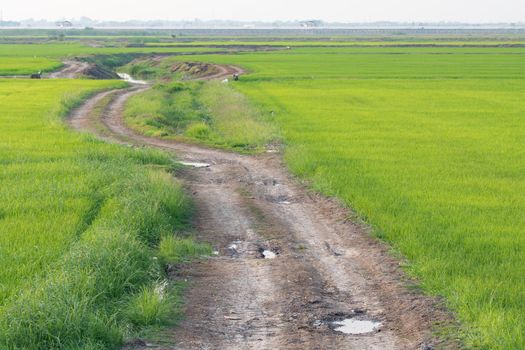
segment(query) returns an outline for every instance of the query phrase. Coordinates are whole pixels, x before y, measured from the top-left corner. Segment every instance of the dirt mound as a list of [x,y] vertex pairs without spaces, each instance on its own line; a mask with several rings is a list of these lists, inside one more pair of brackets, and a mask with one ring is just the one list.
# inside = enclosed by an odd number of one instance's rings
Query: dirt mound
[[170,68],[171,73],[185,73],[190,75],[195,78],[213,75],[219,72],[219,71],[216,65],[206,63],[196,62],[182,62],[173,64]]
[[88,62],[82,59],[75,59],[73,60],[64,61],[64,67],[57,71],[50,73],[45,76],[47,78],[75,79],[83,77],[94,79],[120,79],[118,75],[108,67],[98,64],[92,62]]
[[120,79],[120,78],[114,71],[107,67],[95,64],[89,64],[87,68],[81,74],[89,78],[98,79]]

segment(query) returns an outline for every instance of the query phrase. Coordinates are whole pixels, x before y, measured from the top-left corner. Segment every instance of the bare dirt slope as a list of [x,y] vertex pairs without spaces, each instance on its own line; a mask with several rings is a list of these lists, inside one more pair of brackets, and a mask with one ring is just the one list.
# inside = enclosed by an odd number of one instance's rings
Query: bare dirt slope
[[[215,256],[190,265],[171,269],[172,278],[185,278],[190,282],[185,305],[185,319],[160,343],[146,345],[140,341],[127,346],[131,349],[153,348],[166,349],[432,349],[429,331],[434,323],[451,320],[449,315],[436,305],[436,301],[409,290],[398,261],[390,256],[386,247],[369,236],[365,229],[349,220],[350,213],[335,201],[311,193],[287,172],[278,153],[247,156],[138,135],[124,125],[121,118],[124,105],[129,97],[148,88],[143,86],[99,94],[73,113],[70,123],[75,129],[92,130],[108,140],[156,147],[174,152],[181,161],[210,164],[201,168],[188,166],[178,174],[198,208],[195,223],[201,240],[210,242],[218,252]],[[345,319],[379,322],[380,326],[363,334],[346,334],[336,331],[334,322]],[[104,98],[112,99],[102,116],[97,116],[93,108]],[[239,69],[227,66],[211,78],[220,79]],[[273,259],[263,259],[264,250],[277,254]],[[451,344],[437,344],[451,349]]]
[[44,75],[44,77],[53,78],[74,79],[82,76],[90,67],[89,63],[75,60],[68,60],[63,62],[64,66],[60,70]]

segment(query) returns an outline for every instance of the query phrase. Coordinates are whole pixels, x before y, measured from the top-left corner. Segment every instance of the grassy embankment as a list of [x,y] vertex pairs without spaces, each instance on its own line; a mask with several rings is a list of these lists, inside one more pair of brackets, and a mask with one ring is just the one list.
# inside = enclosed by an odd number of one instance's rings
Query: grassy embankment
[[168,172],[172,167],[172,161],[167,155],[149,150],[135,150],[107,144],[68,130],[60,118],[88,91],[115,86],[122,83],[91,81],[0,81],[0,105],[5,107],[0,119],[0,257],[0,349],[117,349],[126,338],[142,329],[167,322],[172,315],[177,297],[164,282],[163,265],[168,262],[177,262],[188,257],[209,252],[209,248],[195,243],[186,235],[191,208],[180,187]]
[[209,145],[245,152],[261,151],[267,144],[276,140],[277,136],[276,129],[270,124],[271,114],[263,114],[261,110],[253,106],[242,94],[219,82],[195,82],[183,84],[177,83],[155,85],[153,89],[147,92],[133,97],[128,101],[125,114],[126,121],[132,128],[149,136],[172,138],[188,142],[199,141]]
[[99,55],[108,55],[139,54],[146,53],[151,54],[155,53],[164,54],[168,53],[177,54],[186,54],[196,52],[207,52],[222,51],[221,49],[211,48],[163,48],[119,47],[105,47],[103,42],[100,47],[95,47],[79,42],[72,42],[70,43],[54,43],[32,44],[0,44],[0,76],[31,74],[40,70],[45,72],[53,70],[61,66],[61,60],[64,58],[70,58]]
[[124,115],[128,125],[137,131],[150,136],[175,139],[186,142],[200,142],[213,146],[245,152],[255,152],[263,150],[269,144],[278,141],[277,129],[272,125],[272,115],[253,105],[246,97],[229,86],[218,81],[193,81],[177,82],[178,78],[192,78],[192,70],[172,73],[174,66],[166,62],[148,59],[135,61],[123,68],[133,76],[156,82],[152,89],[141,94],[134,96],[128,101]]
[[286,159],[293,172],[307,180],[321,192],[341,198],[372,226],[376,235],[390,242],[395,249],[408,258],[407,272],[420,280],[422,287],[429,293],[443,296],[464,326],[460,333],[466,347],[480,349],[525,349],[525,223],[524,219],[525,163],[523,156],[525,134],[522,118],[525,113],[525,49],[441,48],[364,48],[321,49],[317,48],[268,53],[194,57],[193,60],[243,65],[253,72],[234,86],[260,107],[263,114],[276,111],[275,123],[281,128],[286,148]]

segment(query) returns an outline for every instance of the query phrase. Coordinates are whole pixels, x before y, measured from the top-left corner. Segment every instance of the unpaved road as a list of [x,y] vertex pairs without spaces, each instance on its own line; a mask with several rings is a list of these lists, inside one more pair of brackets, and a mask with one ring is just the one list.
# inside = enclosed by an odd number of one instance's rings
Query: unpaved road
[[81,77],[90,67],[90,63],[73,60],[63,61],[64,67],[57,71],[44,75],[44,78],[57,78],[72,79]]
[[[42,79],[71,79],[80,78],[90,67],[90,63],[74,60],[67,60],[63,62],[64,66],[58,70],[53,72],[47,73],[42,73]],[[29,79],[30,75],[28,74],[26,75],[0,76],[3,79],[7,78],[18,79]]]
[[[70,122],[72,127],[97,133],[107,140],[156,147],[175,153],[182,162],[208,163],[209,167],[187,167],[178,174],[198,208],[195,223],[200,240],[210,242],[218,252],[216,256],[173,269],[170,273],[173,278],[187,278],[189,285],[184,306],[185,318],[176,328],[170,330],[162,342],[146,345],[140,341],[127,345],[129,349],[422,349],[432,349],[430,330],[434,323],[450,320],[449,314],[438,306],[436,300],[421,295],[407,288],[407,281],[399,267],[399,261],[391,257],[386,247],[369,236],[365,229],[349,220],[350,213],[337,202],[310,192],[288,173],[278,153],[247,156],[138,135],[124,125],[121,118],[124,104],[129,97],[148,88],[137,86],[127,89],[98,94],[73,113]],[[361,321],[374,321],[382,324],[376,329],[363,334],[346,334],[336,331],[333,322],[349,318]],[[102,115],[96,115],[94,108],[104,98],[112,99]],[[233,72],[240,72],[236,67],[221,67],[223,73],[207,78],[221,79]],[[277,255],[274,259],[263,259],[262,252],[269,249]],[[453,345],[442,343],[441,347],[452,348]]]

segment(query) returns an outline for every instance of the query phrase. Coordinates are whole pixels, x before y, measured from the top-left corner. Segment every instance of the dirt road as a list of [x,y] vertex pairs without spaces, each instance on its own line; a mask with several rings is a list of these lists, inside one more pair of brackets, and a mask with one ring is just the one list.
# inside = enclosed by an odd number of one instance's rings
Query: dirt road
[[[64,66],[58,70],[53,72],[47,73],[43,73],[41,77],[44,79],[71,79],[80,78],[90,67],[89,63],[75,60],[68,60],[63,62]],[[0,78],[5,79],[9,78],[14,79],[29,79],[31,75],[26,75],[0,76]]]
[[[279,153],[268,153],[255,156],[247,156],[138,135],[124,125],[121,118],[124,104],[129,97],[148,88],[143,86],[99,94],[73,113],[70,122],[74,128],[98,133],[107,140],[156,147],[175,153],[180,160],[188,165],[178,175],[183,181],[197,208],[195,223],[200,240],[210,242],[216,250],[216,256],[171,271],[172,278],[184,278],[190,282],[186,297],[185,318],[162,342],[145,346],[139,342],[127,348],[192,349],[433,349],[429,331],[434,323],[450,320],[448,314],[436,305],[436,301],[408,289],[407,281],[399,267],[399,262],[386,252],[388,248],[370,237],[365,228],[349,220],[350,213],[336,201],[311,193],[287,172]],[[102,116],[96,114],[94,107],[105,98],[112,98]],[[220,68],[223,73],[208,78],[221,79],[239,69],[230,66]]]
[[64,62],[64,67],[57,71],[44,75],[45,78],[56,78],[71,79],[78,78],[83,75],[84,72],[89,69],[90,66],[89,63],[75,60],[69,60]]

